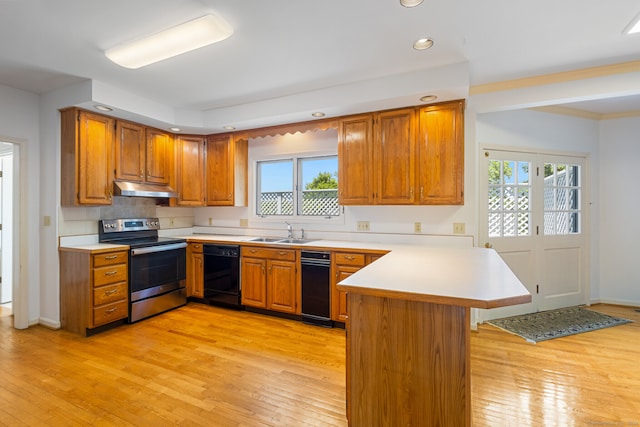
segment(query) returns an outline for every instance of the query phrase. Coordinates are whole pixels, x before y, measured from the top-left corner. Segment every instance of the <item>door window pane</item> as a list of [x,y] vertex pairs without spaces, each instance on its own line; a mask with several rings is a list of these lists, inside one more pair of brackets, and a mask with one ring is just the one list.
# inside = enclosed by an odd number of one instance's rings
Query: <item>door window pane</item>
[[580,205],[580,194],[581,190],[580,181],[580,165],[572,165],[549,163],[545,163],[544,168],[544,235],[558,235],[575,234],[580,233],[580,218],[581,214]]
[[488,179],[489,183],[488,194],[488,237],[504,237],[529,236],[531,232],[531,186],[529,172],[531,166],[529,162],[517,161],[505,161],[489,160],[488,167]]

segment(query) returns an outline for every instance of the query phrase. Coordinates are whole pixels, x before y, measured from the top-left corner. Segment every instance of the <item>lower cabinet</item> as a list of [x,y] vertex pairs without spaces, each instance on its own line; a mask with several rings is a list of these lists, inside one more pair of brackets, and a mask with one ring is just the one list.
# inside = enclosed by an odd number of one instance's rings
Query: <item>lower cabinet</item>
[[60,296],[61,328],[66,330],[87,336],[95,329],[113,322],[124,320],[128,317],[128,250],[92,251],[68,249],[60,249]]
[[337,284],[359,270],[363,267],[383,256],[387,252],[372,253],[366,254],[362,253],[344,252],[338,252],[334,251],[332,255],[332,262],[331,307],[331,318],[333,321],[344,322],[348,319],[348,312],[347,293],[337,289]]
[[187,297],[204,298],[204,266],[203,243],[189,243],[187,249],[186,287]]
[[292,249],[286,249],[262,247],[247,247],[243,246],[241,250],[242,303],[246,306],[292,314],[300,314],[299,298],[298,261],[297,251]]

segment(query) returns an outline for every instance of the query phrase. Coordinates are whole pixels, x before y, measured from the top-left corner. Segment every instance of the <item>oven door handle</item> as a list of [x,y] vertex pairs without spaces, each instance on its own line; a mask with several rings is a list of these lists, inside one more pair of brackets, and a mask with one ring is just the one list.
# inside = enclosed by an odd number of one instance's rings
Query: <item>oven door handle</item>
[[170,244],[164,245],[160,245],[147,247],[131,249],[131,256],[135,256],[140,255],[152,253],[179,249],[188,247],[186,241],[181,243]]

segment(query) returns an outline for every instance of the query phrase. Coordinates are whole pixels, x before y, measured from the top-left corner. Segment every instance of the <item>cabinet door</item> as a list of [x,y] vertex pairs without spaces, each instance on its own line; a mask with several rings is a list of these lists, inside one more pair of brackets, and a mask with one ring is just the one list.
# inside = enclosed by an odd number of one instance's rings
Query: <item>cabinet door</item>
[[375,176],[376,188],[375,195],[376,203],[383,204],[413,204],[415,200],[414,188],[415,184],[415,108],[396,110],[381,112],[376,115],[374,153]]
[[418,140],[419,180],[419,204],[445,204],[460,205],[464,204],[464,189],[463,185],[464,171],[463,101],[438,104],[422,108],[419,115],[420,127]]
[[207,200],[207,205],[213,206],[218,205],[234,205],[233,196],[234,187],[233,189],[234,179],[233,163],[234,150],[233,137],[228,133],[223,135],[214,135],[207,138],[206,156]]
[[296,268],[293,262],[270,260],[268,263],[267,309],[294,314],[296,310],[297,293],[296,278]]
[[146,181],[152,183],[166,185],[170,184],[171,174],[171,170],[173,163],[173,138],[171,134],[157,129],[146,128]]
[[241,260],[242,294],[242,304],[249,306],[261,308],[266,308],[267,304],[266,291],[267,293],[266,278],[266,259],[248,258],[243,257]]
[[77,189],[77,204],[98,205],[111,205],[113,181],[114,133],[114,122],[113,118],[82,111],[79,114],[79,131],[77,145],[77,166],[78,170]]
[[339,266],[335,266],[334,280],[332,287],[332,299],[331,316],[332,320],[344,322],[348,319],[347,292],[339,291],[336,287],[337,283],[345,279],[360,269],[360,267],[344,266],[337,265]]
[[187,250],[187,257],[186,286],[187,296],[192,296],[198,298],[204,298],[204,259],[202,251],[202,244],[198,243],[190,243]]
[[180,136],[177,140],[177,184],[179,196],[177,202],[178,205],[185,206],[204,206],[205,200],[204,188],[205,174],[205,137],[198,137]]
[[116,175],[116,179],[130,181],[139,182],[144,181],[145,175],[145,127],[137,124],[121,121],[117,121],[116,128],[115,163]]
[[373,135],[373,118],[370,114],[341,119],[339,126],[338,153],[338,170],[339,204],[344,205],[367,205],[373,203],[372,163],[373,159],[372,147]]

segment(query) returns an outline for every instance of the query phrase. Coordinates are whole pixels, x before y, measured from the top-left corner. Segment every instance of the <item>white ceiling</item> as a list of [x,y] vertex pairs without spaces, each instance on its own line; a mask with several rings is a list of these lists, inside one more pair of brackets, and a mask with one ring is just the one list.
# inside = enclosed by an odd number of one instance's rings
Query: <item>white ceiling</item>
[[[424,71],[453,64],[468,63],[469,86],[640,59],[640,34],[623,35],[622,30],[640,10],[638,0],[540,0],[536,1],[474,0],[426,0],[419,6],[411,9],[400,6],[399,0],[134,0],[0,0],[0,83],[39,94],[88,79],[98,81],[171,108],[212,113],[235,111],[241,114],[242,108],[271,100],[330,90],[359,82]],[[231,38],[223,42],[136,70],[121,68],[104,57],[104,50],[119,44],[195,18],[211,11],[221,14],[236,29]],[[625,110],[640,110],[640,95],[619,99],[580,102],[567,106],[603,113]],[[435,41],[433,49],[419,52],[412,49],[413,40],[426,36]],[[260,125],[276,124],[269,111],[264,111]],[[317,107],[330,108],[331,100]]]

